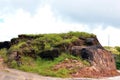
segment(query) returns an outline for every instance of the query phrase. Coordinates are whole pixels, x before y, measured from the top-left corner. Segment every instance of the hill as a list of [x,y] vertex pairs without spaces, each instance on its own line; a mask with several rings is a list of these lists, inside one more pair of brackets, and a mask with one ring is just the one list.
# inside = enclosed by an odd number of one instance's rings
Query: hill
[[116,67],[114,58],[111,52],[104,49],[99,42],[94,34],[91,34],[83,32],[68,32],[70,33],[50,34],[40,34],[36,35],[30,34],[24,34],[18,35],[18,38],[14,38],[9,41],[1,42],[0,45],[0,51],[1,55],[4,59],[4,61],[7,65],[9,67],[18,69],[30,72],[33,72],[38,73],[42,75],[60,77],[99,77],[110,76],[114,76],[120,74],[116,71]]

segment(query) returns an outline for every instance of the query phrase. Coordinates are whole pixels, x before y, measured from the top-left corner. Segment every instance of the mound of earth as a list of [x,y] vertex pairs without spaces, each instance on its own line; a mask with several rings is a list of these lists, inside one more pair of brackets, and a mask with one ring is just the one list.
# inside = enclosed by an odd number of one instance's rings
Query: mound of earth
[[88,66],[87,67],[77,60],[67,59],[62,62],[61,62],[54,67],[53,70],[58,70],[61,68],[65,68],[69,70],[74,69],[76,71],[70,74],[74,77],[96,77],[115,76],[120,74],[117,72],[114,57],[110,51],[105,50],[99,42],[96,36],[92,34],[76,32],[69,32],[71,33],[55,34],[49,34],[31,35],[19,35],[18,38],[15,38],[11,39],[11,41],[0,42],[0,49],[5,48],[7,48],[10,55],[16,56],[15,52],[16,53],[18,53],[23,56],[28,56],[34,58],[40,57],[43,59],[48,59],[53,60],[61,55],[61,53],[68,53],[71,55],[82,58],[84,60],[88,61],[90,65]]

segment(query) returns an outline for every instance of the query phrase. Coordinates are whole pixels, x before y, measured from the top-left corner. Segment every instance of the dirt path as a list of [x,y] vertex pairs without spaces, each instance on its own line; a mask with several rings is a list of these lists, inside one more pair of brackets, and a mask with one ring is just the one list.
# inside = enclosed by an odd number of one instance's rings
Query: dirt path
[[47,77],[32,73],[25,72],[13,69],[9,69],[7,68],[3,70],[0,70],[0,80],[120,80],[120,76],[106,78],[100,79],[93,79],[87,78],[89,79],[83,78],[59,78]]

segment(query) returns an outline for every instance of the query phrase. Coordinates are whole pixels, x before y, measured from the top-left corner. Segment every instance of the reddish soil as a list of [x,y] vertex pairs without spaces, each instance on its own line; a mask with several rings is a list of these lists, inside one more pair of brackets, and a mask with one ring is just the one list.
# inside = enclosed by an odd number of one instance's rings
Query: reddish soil
[[64,61],[59,63],[60,64],[55,65],[53,69],[56,70],[63,68],[65,68],[69,70],[74,70],[72,69],[76,70],[75,69],[77,70],[83,67],[85,67],[85,64],[84,66],[82,62],[77,60],[69,59],[66,58]]
[[115,70],[105,71],[107,70],[103,71],[105,70],[98,70],[96,67],[92,66],[86,66],[81,62],[77,60],[67,59],[66,59],[62,62],[61,62],[55,66],[54,67],[53,69],[56,70],[58,70],[62,68],[65,68],[71,71],[70,75],[72,76],[70,77],[76,77],[80,78],[78,77],[90,78],[94,78],[109,77],[116,76],[120,75],[120,73],[119,73]]
[[120,75],[120,72],[119,74],[116,70],[108,71],[101,71],[97,70],[92,67],[85,67],[87,68],[83,68],[78,71],[77,72],[72,74],[73,77],[85,77],[89,78],[87,77],[94,78],[107,77],[117,76]]

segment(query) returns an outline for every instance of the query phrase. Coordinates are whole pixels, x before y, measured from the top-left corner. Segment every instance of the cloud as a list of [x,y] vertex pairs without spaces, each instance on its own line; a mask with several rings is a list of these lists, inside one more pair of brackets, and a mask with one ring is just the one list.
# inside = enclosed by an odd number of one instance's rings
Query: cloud
[[120,1],[118,0],[98,0],[100,1],[96,0],[53,0],[51,3],[51,4],[53,7],[55,11],[55,13],[56,11],[58,15],[62,15],[64,17],[68,17],[73,21],[80,23],[83,23],[91,25],[92,24],[100,24],[109,25],[113,26],[120,27],[120,22],[119,24],[120,18],[120,4],[119,6]]
[[103,46],[119,46],[120,45],[120,41],[119,43],[120,39],[118,35],[120,34],[120,29],[115,28],[111,26],[109,26],[105,29],[102,29],[102,26],[99,25],[95,30],[94,28],[92,32],[97,35],[98,38],[100,42]]
[[55,33],[66,32],[74,30],[75,31],[84,31],[86,29],[87,31],[86,25],[82,24],[74,23],[66,22],[62,20],[58,17],[56,17],[52,11],[50,6],[47,4],[43,6],[38,8],[36,11],[36,14],[32,15],[31,16],[30,12],[26,11],[25,10],[21,8],[22,9],[17,9],[14,14],[6,15],[5,14],[3,15],[4,21],[3,23],[0,23],[0,29],[1,27],[0,32],[3,34],[0,34],[1,38],[1,41],[8,40],[9,40],[14,37],[15,37],[19,34],[34,34],[38,33],[36,34],[43,33]]
[[112,46],[120,45],[120,40],[118,36],[120,29],[118,28],[119,26],[120,17],[119,12],[120,14],[119,4],[118,6],[119,1],[117,0],[111,1],[113,0],[109,0],[109,2],[108,4],[108,0],[102,1],[104,0],[99,1],[93,0],[63,0],[44,0],[46,1],[40,0],[35,0],[37,1],[29,0],[10,0],[12,1],[6,0],[0,0],[0,10],[1,8],[0,15],[0,33],[1,31],[0,37],[0,41],[2,41],[9,40],[14,37],[17,37],[18,34],[31,34],[50,33],[58,33],[72,31],[83,31],[96,34],[99,40],[102,45],[108,45],[108,35],[109,37],[109,45]]
[[1,12],[0,10],[0,15],[5,14],[11,14],[9,13],[13,14],[16,10],[21,8],[25,10],[26,11],[30,12],[31,14],[35,14],[35,12],[38,7],[38,6],[42,6],[44,4],[46,4],[44,3],[48,0],[0,0],[0,8]]

